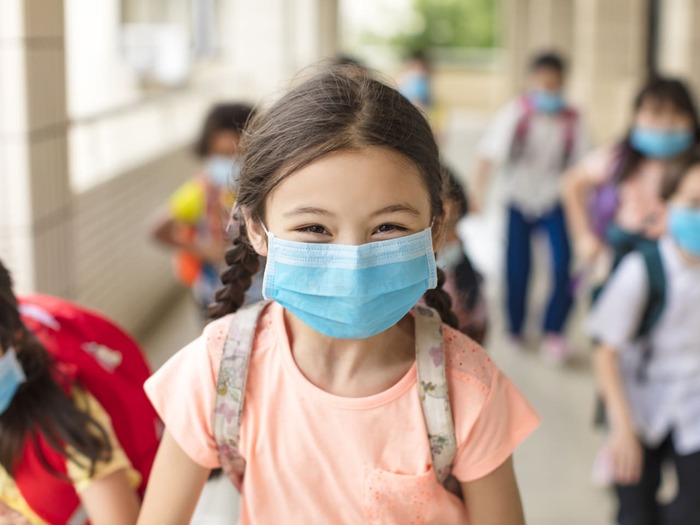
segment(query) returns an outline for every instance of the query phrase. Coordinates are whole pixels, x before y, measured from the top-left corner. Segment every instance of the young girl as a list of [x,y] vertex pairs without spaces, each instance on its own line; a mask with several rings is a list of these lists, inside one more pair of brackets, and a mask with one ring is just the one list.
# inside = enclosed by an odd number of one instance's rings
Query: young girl
[[[246,470],[241,485],[241,524],[364,523],[414,523],[518,525],[524,521],[511,459],[512,450],[537,426],[539,420],[523,397],[476,343],[449,327],[430,349],[435,368],[445,364],[458,451],[450,472],[461,484],[463,501],[442,487],[433,469],[429,439],[417,382],[416,345],[423,332],[413,332],[417,311],[409,312],[422,297],[451,326],[457,324],[442,286],[444,276],[435,266],[433,243],[441,234],[443,184],[435,141],[425,117],[398,92],[371,78],[329,70],[301,84],[277,102],[246,131],[238,200],[241,214],[240,235],[229,252],[216,314],[222,317],[206,327],[203,335],[177,354],[147,382],[146,390],[167,426],[138,523],[186,524],[206,477],[231,451],[224,448],[218,453],[212,421],[223,348],[233,313],[240,308],[259,254],[268,257],[263,290],[274,302],[265,307],[254,335],[238,449]],[[231,414],[224,406],[216,420],[226,422]],[[439,453],[443,442],[432,439],[433,453]],[[244,337],[237,332],[229,335],[228,342]]]
[[[224,262],[224,254],[229,241],[225,232],[229,211],[234,204],[235,194],[229,190],[239,174],[238,146],[243,128],[252,114],[252,108],[244,104],[218,104],[209,112],[194,151],[203,163],[203,169],[197,176],[180,187],[171,197],[166,211],[159,216],[151,233],[158,242],[177,251],[175,261],[177,278],[185,285],[190,287],[204,318],[208,317],[207,310],[214,300],[214,293],[220,284],[219,274]],[[259,291],[259,285],[254,288]]]
[[[635,251],[624,257],[596,302],[588,323],[590,333],[600,342],[594,359],[596,373],[606,403],[610,432],[607,448],[619,503],[618,524],[650,524],[659,523],[696,524],[700,515],[700,307],[700,167],[700,154],[695,153],[667,176],[662,193],[668,200],[668,234],[662,235],[658,246],[665,283],[665,297],[662,313],[645,342],[636,337],[648,300],[650,277],[641,252]],[[661,464],[668,459],[673,459],[678,477],[678,495],[668,508],[661,508],[656,498],[661,478]],[[651,353],[644,357],[644,344],[651,348]]]
[[92,524],[134,524],[140,507],[136,489],[140,482],[140,475],[133,468],[115,438],[109,417],[96,400],[80,386],[69,381],[56,366],[45,350],[23,324],[8,270],[0,264],[0,522],[37,525],[67,523],[64,512],[71,512],[70,503],[72,499],[82,504],[82,510],[75,513],[71,523],[84,523],[88,518]]
[[635,248],[659,237],[666,230],[666,212],[660,197],[661,183],[665,166],[700,140],[700,124],[692,96],[684,84],[678,80],[654,77],[641,90],[634,101],[634,116],[630,130],[621,142],[592,153],[566,174],[564,196],[568,220],[575,242],[575,248],[581,263],[598,268],[599,279],[604,279],[624,255]]

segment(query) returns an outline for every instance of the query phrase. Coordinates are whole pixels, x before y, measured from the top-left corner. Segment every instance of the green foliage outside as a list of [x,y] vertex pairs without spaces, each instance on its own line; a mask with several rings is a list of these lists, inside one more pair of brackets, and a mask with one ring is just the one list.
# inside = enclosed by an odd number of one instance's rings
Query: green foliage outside
[[397,47],[407,54],[412,51],[445,48],[493,48],[497,46],[497,32],[498,0],[412,0],[413,20],[410,27],[399,33],[384,38],[384,42]]

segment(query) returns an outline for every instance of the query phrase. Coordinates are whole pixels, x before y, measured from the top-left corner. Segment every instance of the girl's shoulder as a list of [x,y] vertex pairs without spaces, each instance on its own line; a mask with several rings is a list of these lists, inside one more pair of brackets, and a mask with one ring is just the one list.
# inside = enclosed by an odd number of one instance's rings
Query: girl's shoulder
[[443,329],[445,363],[448,375],[453,382],[464,384],[470,384],[484,392],[488,392],[499,370],[485,349],[465,334],[457,330],[445,325]]

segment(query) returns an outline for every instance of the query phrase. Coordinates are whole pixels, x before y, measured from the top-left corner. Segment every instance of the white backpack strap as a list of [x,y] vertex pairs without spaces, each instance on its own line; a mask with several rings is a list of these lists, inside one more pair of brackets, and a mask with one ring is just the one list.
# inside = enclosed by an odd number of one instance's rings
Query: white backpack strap
[[421,305],[414,308],[415,320],[416,353],[419,393],[430,442],[433,468],[440,483],[445,484],[450,476],[452,466],[457,450],[455,431],[449,401],[442,324],[441,318],[435,310]]
[[240,429],[244,405],[244,396],[253,344],[259,318],[269,301],[263,301],[244,307],[232,315],[222,354],[218,378],[213,420],[214,437],[218,450],[220,462],[224,472],[239,490],[241,485],[245,468],[245,461],[240,454],[239,447]]

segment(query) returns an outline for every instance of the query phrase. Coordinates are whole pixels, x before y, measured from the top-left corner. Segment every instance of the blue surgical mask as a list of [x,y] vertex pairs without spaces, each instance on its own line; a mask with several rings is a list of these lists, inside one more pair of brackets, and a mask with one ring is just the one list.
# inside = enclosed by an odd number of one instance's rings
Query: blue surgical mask
[[0,359],[0,414],[3,414],[9,407],[20,385],[26,381],[26,377],[21,365],[18,360],[14,349],[10,347]]
[[553,92],[541,90],[538,90],[531,93],[531,100],[535,110],[544,113],[557,113],[563,110],[565,106],[564,98],[561,92]]
[[235,158],[217,155],[208,157],[205,164],[206,171],[212,182],[218,187],[223,188],[236,185],[240,175],[240,162]]
[[675,205],[669,206],[669,230],[671,235],[681,248],[693,257],[700,258],[700,209],[682,207]]
[[658,159],[664,159],[673,157],[689,149],[693,143],[693,133],[689,130],[678,130],[664,131],[650,128],[634,127],[630,136],[630,142],[633,148],[648,157]]
[[458,240],[445,245],[438,250],[437,262],[437,266],[447,271],[453,270],[465,259],[464,250],[461,242]]
[[401,320],[420,299],[426,291],[437,286],[436,265],[433,250],[431,228],[418,233],[390,240],[369,243],[357,246],[297,242],[280,239],[268,232],[268,254],[263,285],[263,294],[266,299],[273,299],[313,329],[325,335],[340,339],[364,339],[385,331]]

